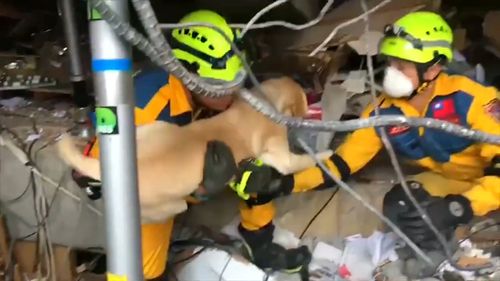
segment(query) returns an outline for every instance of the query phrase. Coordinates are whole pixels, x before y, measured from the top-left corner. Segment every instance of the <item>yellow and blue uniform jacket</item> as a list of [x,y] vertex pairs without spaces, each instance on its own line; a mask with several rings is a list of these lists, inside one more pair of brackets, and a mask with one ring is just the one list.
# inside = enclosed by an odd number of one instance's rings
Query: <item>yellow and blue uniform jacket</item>
[[[500,176],[496,175],[484,175],[485,168],[491,166],[494,158],[500,156],[500,146],[486,143],[478,143],[472,140],[453,135],[440,130],[425,128],[418,128],[402,125],[385,128],[390,141],[398,155],[449,179],[470,182],[471,188],[461,194],[470,200],[475,215],[483,215],[500,207]],[[384,95],[379,99],[380,115],[404,115],[408,117],[427,117],[451,122],[469,128],[500,136],[500,105],[498,99],[498,91],[493,87],[486,87],[463,76],[451,76],[443,73],[437,78],[432,97],[422,115],[405,100],[391,98]],[[326,165],[333,174],[340,178],[345,179],[365,166],[383,147],[378,129],[372,128],[364,128],[356,131],[349,135],[331,158],[325,161]],[[284,182],[289,190],[296,192],[333,185],[333,181],[317,166],[287,177]],[[367,107],[360,118],[366,118],[374,115],[373,105]]]
[[[136,126],[147,124],[159,120],[183,126],[192,122],[192,108],[189,99],[190,93],[177,78],[159,67],[155,67],[141,72],[134,77],[135,113],[135,122]],[[99,155],[99,148],[95,140],[86,148],[86,153],[91,156],[97,158]],[[93,115],[90,119],[96,119]]]

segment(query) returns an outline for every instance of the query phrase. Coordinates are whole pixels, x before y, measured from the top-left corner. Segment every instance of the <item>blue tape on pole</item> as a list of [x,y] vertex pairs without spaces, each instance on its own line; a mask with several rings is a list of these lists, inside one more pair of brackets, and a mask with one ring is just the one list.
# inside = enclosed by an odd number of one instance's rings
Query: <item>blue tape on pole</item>
[[94,72],[113,71],[131,71],[132,69],[132,61],[129,59],[94,59],[96,60],[92,60],[92,69]]

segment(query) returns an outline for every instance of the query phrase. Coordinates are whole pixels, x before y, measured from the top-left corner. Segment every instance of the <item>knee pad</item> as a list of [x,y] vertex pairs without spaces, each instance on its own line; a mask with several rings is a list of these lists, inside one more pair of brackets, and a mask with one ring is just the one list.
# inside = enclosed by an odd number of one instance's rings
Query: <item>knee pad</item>
[[[396,222],[398,214],[412,210],[414,207],[408,196],[404,190],[403,186],[400,182],[392,187],[390,191],[385,194],[383,201],[383,214],[388,217],[391,221]],[[412,195],[413,195],[418,202],[423,202],[430,199],[431,196],[425,189],[421,182],[411,180],[406,182]]]
[[[407,202],[410,202],[408,196],[404,190],[403,186],[400,182],[392,187],[390,191],[384,196],[384,203],[391,204],[397,204],[403,207],[405,206]],[[416,199],[419,202],[424,201],[431,197],[431,196],[425,189],[422,183],[416,181],[410,180],[406,182],[408,187],[411,193]]]

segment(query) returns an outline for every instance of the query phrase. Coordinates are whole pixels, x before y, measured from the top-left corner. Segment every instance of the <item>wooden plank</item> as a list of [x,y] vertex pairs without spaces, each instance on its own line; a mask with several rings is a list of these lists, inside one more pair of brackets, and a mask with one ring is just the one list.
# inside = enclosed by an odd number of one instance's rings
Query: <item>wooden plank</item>
[[36,271],[37,263],[37,246],[35,242],[27,241],[16,241],[14,248],[14,256],[18,264],[20,269],[22,272],[31,273]]
[[10,263],[9,246],[9,240],[8,231],[5,220],[5,216],[3,215],[4,214],[0,215],[0,267],[3,267],[2,268],[6,265]]
[[56,273],[57,280],[75,280],[77,275],[76,270],[76,256],[75,252],[68,247],[60,246],[54,246],[54,250]]

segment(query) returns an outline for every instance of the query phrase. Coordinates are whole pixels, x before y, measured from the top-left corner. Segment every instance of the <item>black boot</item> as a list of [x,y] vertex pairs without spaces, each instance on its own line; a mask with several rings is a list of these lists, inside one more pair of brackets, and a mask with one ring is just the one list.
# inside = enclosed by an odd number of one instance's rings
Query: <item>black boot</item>
[[287,249],[282,246],[272,242],[273,238],[274,226],[272,222],[262,228],[254,231],[247,230],[240,225],[239,225],[238,229],[247,244],[253,263],[263,270],[268,270],[285,271],[291,273],[299,272],[304,268],[306,271],[311,259],[311,254],[307,246],[303,246],[292,249]]

